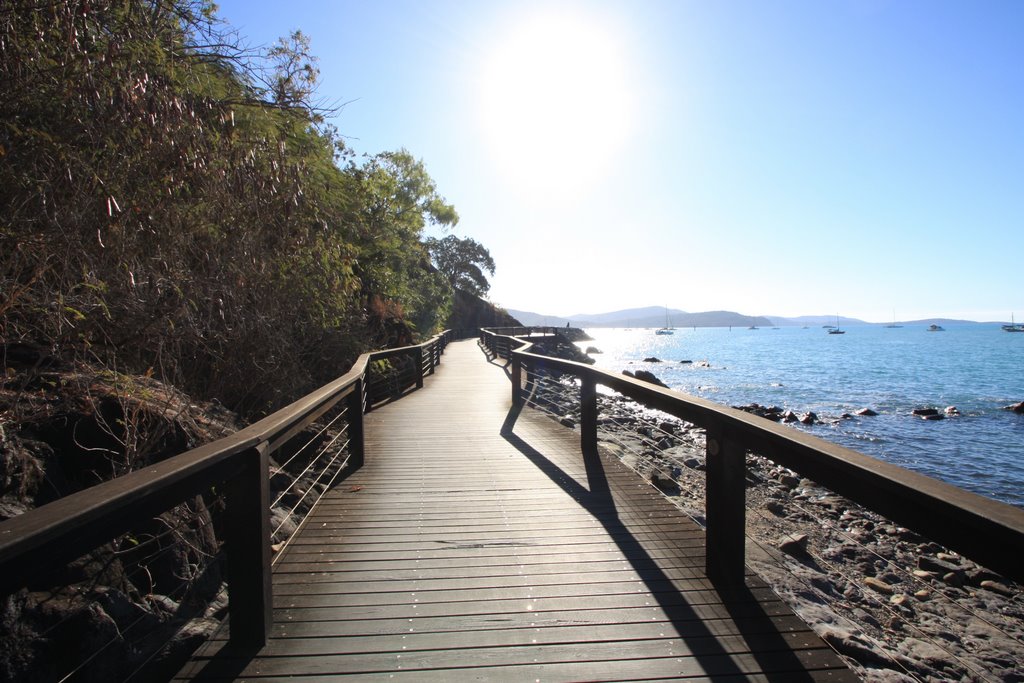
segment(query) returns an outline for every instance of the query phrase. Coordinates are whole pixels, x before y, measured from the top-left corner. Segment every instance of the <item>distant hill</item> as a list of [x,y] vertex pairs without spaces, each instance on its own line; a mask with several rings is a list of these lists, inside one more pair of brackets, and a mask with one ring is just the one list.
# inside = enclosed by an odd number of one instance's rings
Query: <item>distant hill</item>
[[[833,315],[811,315],[807,316],[789,317],[773,316],[769,316],[774,326],[812,326],[835,325],[837,321],[837,316]],[[841,326],[870,324],[863,320],[844,317],[839,316],[838,323]]]
[[[836,325],[836,315],[818,315],[816,316],[802,316],[790,318],[775,316],[768,316],[776,326],[786,326],[805,325],[809,326]],[[899,326],[927,326],[932,324],[943,325],[968,324],[979,324],[975,321],[941,318],[928,319],[896,322]],[[880,325],[891,324],[887,321],[883,323],[873,323],[853,318],[839,317],[839,326],[864,325]]]
[[[666,311],[664,307],[653,306],[594,314],[580,314],[569,316],[552,316],[510,309],[507,312],[527,326],[564,326],[568,324],[574,327],[586,328],[601,327],[663,327],[666,323]],[[748,316],[728,311],[712,311],[691,313],[671,308],[668,312],[669,323],[675,327],[728,327],[771,326],[772,322],[768,318],[760,316]]]

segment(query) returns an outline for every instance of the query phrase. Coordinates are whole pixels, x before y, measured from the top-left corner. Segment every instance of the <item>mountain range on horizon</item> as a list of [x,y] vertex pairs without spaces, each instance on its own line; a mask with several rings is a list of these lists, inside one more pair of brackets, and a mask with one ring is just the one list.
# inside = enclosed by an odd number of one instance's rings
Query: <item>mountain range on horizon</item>
[[[657,328],[666,326],[677,327],[762,327],[837,325],[843,326],[888,324],[884,323],[871,323],[863,320],[833,315],[812,315],[793,317],[771,316],[750,316],[730,311],[687,312],[677,309],[667,309],[661,306],[648,306],[603,313],[556,316],[511,309],[507,309],[508,313],[526,326],[564,326],[568,324],[573,327]],[[901,325],[913,325],[975,323],[975,321],[940,318],[900,322],[895,323]]]

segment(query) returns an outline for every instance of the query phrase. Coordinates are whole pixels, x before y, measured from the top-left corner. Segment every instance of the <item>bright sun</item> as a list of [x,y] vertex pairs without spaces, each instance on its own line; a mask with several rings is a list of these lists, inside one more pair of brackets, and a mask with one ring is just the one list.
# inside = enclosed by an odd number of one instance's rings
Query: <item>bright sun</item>
[[480,100],[482,124],[491,157],[505,179],[527,193],[565,197],[588,189],[616,160],[631,132],[631,109],[635,106],[626,68],[624,51],[615,34],[590,16],[552,12],[537,14],[509,28],[482,64]]

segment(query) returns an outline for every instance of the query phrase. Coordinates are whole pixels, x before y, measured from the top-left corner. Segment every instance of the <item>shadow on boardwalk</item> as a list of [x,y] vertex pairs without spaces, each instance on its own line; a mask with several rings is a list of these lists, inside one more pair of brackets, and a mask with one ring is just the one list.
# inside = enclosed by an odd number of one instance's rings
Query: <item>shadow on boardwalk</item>
[[[502,437],[570,496],[576,500],[602,524],[684,640],[694,641],[693,650],[702,669],[718,677],[742,677],[746,674],[732,659],[729,652],[689,604],[686,596],[658,564],[619,515],[614,494],[605,469],[604,459],[613,457],[594,452],[581,453],[586,473],[586,487],[515,433],[515,425],[523,409],[512,406],[501,430]],[[762,609],[757,597],[747,585],[716,588],[730,617],[740,628],[740,635],[751,644],[753,655],[764,672],[783,670],[771,678],[782,681],[809,681],[814,680],[770,615]]]

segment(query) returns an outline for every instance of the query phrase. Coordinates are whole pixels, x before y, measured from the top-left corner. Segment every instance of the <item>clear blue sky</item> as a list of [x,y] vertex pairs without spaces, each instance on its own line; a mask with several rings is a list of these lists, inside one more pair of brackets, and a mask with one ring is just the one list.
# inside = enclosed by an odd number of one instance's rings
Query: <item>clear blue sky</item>
[[983,320],[1024,319],[1024,4],[1019,0],[606,1],[598,2],[225,0],[219,13],[253,45],[268,45],[296,28],[309,35],[322,72],[321,97],[347,104],[334,122],[360,154],[405,148],[421,160],[462,219],[453,232],[483,242],[498,263],[490,298],[506,307],[554,315],[603,312],[636,306],[664,305],[689,311],[725,309],[753,315],[839,314],[874,321],[944,316]]

